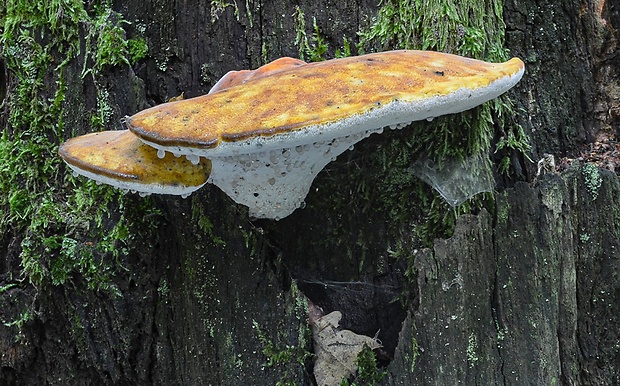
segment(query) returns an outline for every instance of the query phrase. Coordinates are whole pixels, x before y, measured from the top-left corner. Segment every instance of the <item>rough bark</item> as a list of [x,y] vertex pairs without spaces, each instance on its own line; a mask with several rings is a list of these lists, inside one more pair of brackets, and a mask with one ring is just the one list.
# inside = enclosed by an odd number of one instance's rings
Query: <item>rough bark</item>
[[[0,385],[60,384],[64,385],[151,384],[312,384],[311,361],[303,352],[311,348],[305,295],[326,311],[341,310],[343,327],[371,336],[378,331],[385,348],[377,355],[387,372],[380,384],[398,385],[493,384],[517,385],[528,384],[620,384],[620,261],[618,257],[620,220],[620,185],[615,174],[603,172],[600,186],[591,183],[592,176],[576,165],[561,174],[548,174],[535,183],[521,182],[495,195],[494,210],[460,217],[452,238],[435,241],[433,248],[422,248],[413,240],[406,221],[392,219],[376,202],[357,193],[350,168],[369,166],[365,184],[372,187],[382,172],[364,157],[381,147],[386,154],[393,137],[405,138],[406,132],[368,139],[328,168],[316,179],[305,208],[281,221],[249,221],[245,209],[237,206],[216,188],[210,185],[188,199],[155,197],[157,230],[137,241],[113,279],[122,296],[92,291],[78,278],[69,285],[34,288],[25,281],[0,292],[0,316],[3,321],[16,320],[25,308],[37,315],[23,326],[0,326]],[[134,24],[125,27],[129,36],[144,26],[150,55],[133,67],[106,73],[101,79],[114,105],[116,119],[183,93],[188,97],[201,94],[230,69],[252,68],[281,56],[299,57],[294,7],[290,2],[239,1],[214,14],[210,2],[152,0],[136,2],[115,2],[114,8]],[[619,123],[601,112],[617,103],[608,86],[620,67],[620,57],[609,52],[620,26],[617,6],[606,3],[603,15],[608,27],[601,26],[595,4],[572,1],[507,1],[505,7],[508,49],[527,60],[527,75],[513,95],[521,111],[518,119],[531,136],[535,160],[544,153],[575,154],[580,145],[593,140],[600,127]],[[299,3],[310,36],[314,17],[333,54],[345,36],[352,43],[377,11],[376,1],[324,1]],[[78,60],[65,69],[68,90],[64,113],[68,136],[89,131],[84,112],[96,106],[93,85],[79,76],[83,64]],[[19,250],[23,234],[3,234],[0,262],[0,286],[20,276]],[[535,165],[521,159],[522,167],[533,177]],[[141,198],[133,197],[128,201],[138,206]],[[0,96],[9,90],[2,81]]]
[[419,307],[412,310],[404,324],[388,384],[444,384],[453,383],[522,385],[557,384],[576,385],[617,384],[620,380],[618,372],[618,295],[618,208],[618,178],[607,172],[594,200],[581,169],[575,167],[559,176],[548,176],[537,188],[521,183],[499,195],[494,218],[485,212],[475,216],[463,216],[452,238],[435,242],[434,249],[420,251],[415,259],[418,270]]

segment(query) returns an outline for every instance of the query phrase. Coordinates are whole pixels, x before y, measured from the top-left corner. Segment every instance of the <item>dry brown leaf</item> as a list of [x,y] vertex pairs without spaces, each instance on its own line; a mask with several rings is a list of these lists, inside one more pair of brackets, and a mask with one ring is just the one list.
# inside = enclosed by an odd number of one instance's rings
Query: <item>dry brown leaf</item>
[[318,319],[312,323],[312,328],[316,360],[314,366],[314,373],[318,386],[326,386],[339,385],[343,378],[348,377],[356,372],[357,368],[356,358],[365,345],[372,349],[381,347],[380,343],[374,338],[367,336],[357,334],[349,330],[338,330],[338,324],[342,317],[341,312],[335,311]]

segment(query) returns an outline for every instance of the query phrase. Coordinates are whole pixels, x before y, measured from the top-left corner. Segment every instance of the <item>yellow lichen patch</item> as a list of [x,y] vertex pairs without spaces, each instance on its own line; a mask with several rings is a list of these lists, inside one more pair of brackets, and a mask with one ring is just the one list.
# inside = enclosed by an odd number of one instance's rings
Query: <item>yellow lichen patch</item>
[[164,104],[140,112],[127,119],[128,127],[140,137],[151,143],[166,146],[201,148],[213,148],[221,141],[237,142],[253,136],[267,136],[337,121],[369,112],[379,106],[397,101],[414,103],[435,97],[446,96],[463,89],[474,90],[485,87],[503,78],[512,76],[523,71],[523,63],[516,58],[504,63],[495,64],[448,54],[426,51],[411,51],[404,50],[371,54],[302,65],[293,65],[286,69],[272,72],[211,94],[182,101]]
[[211,169],[211,162],[203,157],[196,166],[184,157],[176,157],[169,153],[162,159],[158,158],[157,150],[141,142],[137,137],[127,130],[91,133],[71,139],[60,146],[59,153],[64,160],[75,169],[87,172],[91,175],[107,177],[104,181],[115,180],[130,182],[137,186],[145,186],[152,185],[162,187],[198,187],[206,183]]

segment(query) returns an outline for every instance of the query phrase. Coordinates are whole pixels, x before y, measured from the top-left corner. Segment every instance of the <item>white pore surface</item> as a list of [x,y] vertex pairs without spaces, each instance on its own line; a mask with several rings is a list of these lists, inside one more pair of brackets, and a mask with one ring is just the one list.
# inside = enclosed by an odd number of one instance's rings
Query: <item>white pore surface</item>
[[249,207],[250,216],[258,218],[282,219],[302,205],[314,178],[328,163],[357,142],[387,126],[394,128],[406,126],[411,122],[464,111],[497,97],[515,85],[523,75],[523,71],[516,74],[502,78],[483,88],[473,89],[463,88],[451,94],[432,97],[423,100],[407,101],[396,100],[385,104],[379,104],[372,110],[337,121],[319,125],[315,125],[272,136],[261,136],[234,142],[221,142],[214,148],[167,147],[147,141],[143,141],[158,149],[186,155],[191,160],[200,155],[212,160],[212,170],[209,181],[224,191],[236,202]]
[[304,200],[316,175],[331,161],[362,139],[374,132],[382,131],[382,129],[374,129],[360,133],[331,140],[255,153],[244,155],[211,158],[212,166],[212,172],[209,181],[219,187],[236,202],[249,207],[250,216],[258,218],[269,218],[278,220],[289,215],[296,209],[304,205]]
[[105,176],[96,174],[67,163],[68,166],[73,170],[74,174],[81,175],[94,180],[98,183],[103,183],[123,190],[124,191],[138,192],[142,197],[153,193],[157,194],[180,195],[184,197],[184,198],[190,195],[190,194],[204,185],[196,186],[191,186],[177,185],[173,186],[157,184],[147,184],[136,182],[120,180]]

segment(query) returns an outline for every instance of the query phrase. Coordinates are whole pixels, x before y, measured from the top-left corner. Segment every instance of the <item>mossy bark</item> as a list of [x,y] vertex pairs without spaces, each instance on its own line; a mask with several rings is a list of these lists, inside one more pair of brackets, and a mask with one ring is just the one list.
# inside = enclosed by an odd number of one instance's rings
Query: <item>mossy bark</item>
[[536,187],[520,183],[498,195],[495,219],[485,212],[475,216],[461,216],[454,236],[446,240],[438,240],[433,248],[418,252],[416,263],[418,275],[419,305],[410,311],[400,338],[387,384],[446,384],[459,380],[464,384],[589,384],[616,384],[620,379],[618,368],[618,272],[620,261],[618,257],[619,185],[616,174],[605,173],[596,200],[592,200],[581,169],[574,167],[562,174],[549,176]]
[[[405,130],[371,137],[333,163],[316,180],[306,201],[307,207],[278,222],[249,220],[246,211],[211,185],[188,198],[158,197],[151,199],[157,211],[147,214],[150,226],[128,238],[129,252],[120,256],[110,280],[118,291],[93,290],[79,274],[61,286],[47,281],[34,286],[22,277],[19,256],[25,234],[4,233],[0,246],[0,374],[0,385],[55,384],[69,385],[132,384],[313,384],[306,296],[326,311],[341,310],[343,327],[371,336],[378,332],[384,346],[376,356],[387,372],[380,384],[620,384],[619,261],[620,187],[616,175],[601,171],[599,184],[577,164],[561,174],[549,174],[532,183],[535,166],[524,157],[514,159],[528,181],[504,180],[508,188],[494,194],[494,203],[478,213],[460,216],[452,236],[425,246],[415,230],[425,222],[425,202],[410,202],[415,193],[406,161],[409,135]],[[228,70],[255,67],[281,56],[299,57],[318,45],[313,35],[315,21],[330,58],[347,41],[357,43],[357,32],[368,27],[379,6],[375,1],[303,1],[297,6],[285,1],[179,2],[155,0],[138,2],[116,1],[112,7],[131,23],[123,26],[129,37],[145,37],[149,47],[148,56],[131,66],[106,67],[95,80],[81,76],[85,63],[80,55],[63,70],[66,88],[63,113],[66,137],[88,132],[88,113],[98,108],[97,90],[104,88],[113,114],[107,129],[119,128],[119,118],[184,93],[186,98],[204,93]],[[507,28],[506,43],[512,54],[526,59],[527,73],[512,96],[518,107],[518,120],[532,138],[534,160],[546,153],[572,154],[606,123],[597,113],[601,103],[613,103],[599,83],[605,74],[618,73],[620,60],[607,51],[620,27],[610,4],[600,16],[594,4],[506,0],[504,11]],[[144,199],[132,196],[124,201],[125,208],[139,208]],[[403,160],[402,170],[384,170],[395,159]],[[13,85],[2,82],[0,96],[10,93]]]

